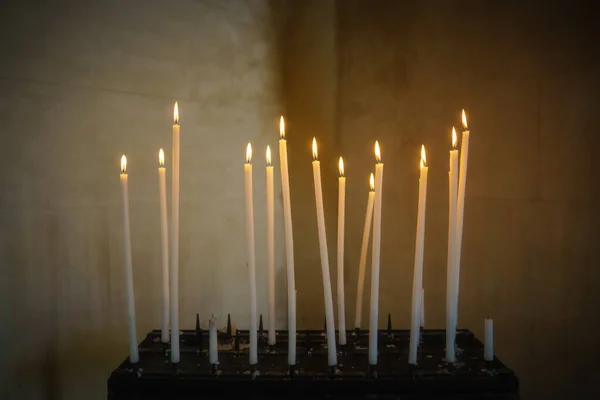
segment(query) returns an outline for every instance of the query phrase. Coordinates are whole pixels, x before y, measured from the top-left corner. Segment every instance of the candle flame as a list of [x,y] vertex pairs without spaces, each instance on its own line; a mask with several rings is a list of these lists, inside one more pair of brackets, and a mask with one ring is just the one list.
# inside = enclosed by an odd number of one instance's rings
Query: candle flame
[[318,158],[318,155],[316,139],[315,136],[313,139],[312,146],[313,159],[315,162]]
[[426,154],[424,145],[422,145],[421,152],[420,168],[422,168],[426,166],[427,164],[426,158]]
[[457,148],[458,141],[456,131],[454,127],[452,129],[452,149],[454,150],[458,149]]
[[177,125],[179,124],[179,114],[178,107],[178,103],[176,100],[174,107],[174,124]]
[[374,191],[375,189],[374,176],[372,172],[370,175],[370,181],[369,179],[370,185],[370,191]]
[[121,173],[124,174],[126,173],[127,163],[127,159],[125,155],[122,155],[121,160]]
[[282,115],[280,118],[280,125],[279,123],[280,131],[280,138],[285,140],[285,125],[284,118]]
[[266,151],[266,161],[268,166],[271,166],[271,153],[270,146],[267,146]]
[[252,150],[251,143],[248,143],[246,153],[246,161],[247,163],[251,163],[252,155]]
[[377,140],[375,143],[375,153],[376,161],[377,163],[381,163],[381,154],[379,144]]
[[162,169],[165,165],[164,158],[164,152],[162,148],[159,151],[159,165]]
[[468,130],[467,120],[466,117],[465,111],[463,108],[462,113],[462,125],[464,130]]
[[339,160],[339,167],[338,165],[339,171],[339,176],[342,177],[344,176],[344,165],[342,157],[340,157]]

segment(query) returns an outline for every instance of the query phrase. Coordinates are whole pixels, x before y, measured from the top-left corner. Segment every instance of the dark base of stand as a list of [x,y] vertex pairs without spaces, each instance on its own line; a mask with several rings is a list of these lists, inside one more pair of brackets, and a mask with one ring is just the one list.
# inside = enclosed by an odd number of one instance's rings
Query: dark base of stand
[[[207,331],[199,339],[195,331],[182,331],[180,338],[181,358],[175,370],[169,360],[169,346],[160,342],[160,330],[148,334],[139,347],[140,361],[135,367],[126,360],[113,372],[108,381],[108,400],[165,399],[221,399],[236,395],[251,399],[274,398],[299,399],[414,399],[418,398],[449,399],[518,399],[518,378],[500,360],[488,361],[483,360],[483,346],[470,331],[459,330],[457,336],[457,363],[449,364],[444,362],[445,331],[441,330],[423,330],[417,365],[408,365],[408,349],[410,332],[406,330],[380,331],[378,365],[368,365],[368,331],[360,331],[338,356],[338,365],[328,367],[326,341],[322,331],[297,331],[297,364],[291,368],[287,363],[287,331],[278,331],[276,346],[269,346],[264,338],[259,338],[259,362],[251,367],[248,362],[248,331],[239,331],[239,338],[219,332],[219,360],[218,369],[209,364]],[[348,331],[349,336],[356,335],[356,331]]]

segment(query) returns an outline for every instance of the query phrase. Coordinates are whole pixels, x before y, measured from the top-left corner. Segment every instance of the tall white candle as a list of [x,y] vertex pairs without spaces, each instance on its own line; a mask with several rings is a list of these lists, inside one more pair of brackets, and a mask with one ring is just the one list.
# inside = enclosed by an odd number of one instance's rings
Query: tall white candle
[[296,295],[294,269],[294,257],[293,234],[291,212],[290,192],[287,153],[287,142],[285,138],[285,125],[283,115],[280,119],[280,138],[279,145],[280,163],[282,186],[284,221],[285,247],[286,249],[286,273],[287,277],[288,305],[288,365],[296,365]]
[[421,289],[421,313],[420,322],[421,328],[424,328],[425,326],[425,317],[424,298],[424,289]]
[[210,364],[218,364],[218,334],[216,326],[216,319],[213,314],[209,322],[209,360]]
[[267,146],[266,155],[266,193],[267,215],[267,256],[268,278],[268,345],[276,345],[275,317],[276,319],[275,296],[275,259],[274,236],[274,196],[273,167],[271,163],[271,151],[269,146]]
[[346,345],[345,310],[344,281],[344,236],[345,214],[345,202],[346,178],[344,175],[344,166],[342,157],[339,158],[339,172],[338,185],[339,189],[338,194],[338,215],[337,238],[337,297],[339,345]]
[[357,288],[355,319],[355,328],[360,329],[362,320],[362,314],[366,265],[368,247],[371,229],[371,225],[375,192],[374,184],[374,177],[372,173],[370,175],[370,188],[368,196],[364,228],[363,232],[361,250],[359,264],[359,272]]
[[424,243],[426,208],[428,168],[426,162],[425,148],[422,146],[421,150],[420,173],[418,199],[417,226],[414,267],[413,282],[412,298],[411,331],[409,349],[409,364],[417,365],[417,354],[419,339],[421,319],[423,267]]
[[447,272],[447,287],[446,312],[447,316],[446,321],[446,362],[455,362],[456,313],[454,297],[454,292],[455,286],[454,282],[455,278],[456,223],[456,205],[458,177],[458,151],[456,150],[457,142],[456,129],[452,128],[452,149],[450,153],[449,188],[449,218],[448,241]]
[[174,108],[174,123],[172,129],[172,185],[171,226],[171,243],[170,256],[171,260],[170,271],[171,269],[170,284],[171,326],[171,352],[170,357],[172,363],[178,363],[180,359],[179,326],[179,298],[178,294],[179,252],[179,193],[180,171],[180,129],[179,120],[178,103],[176,102]]
[[[460,165],[458,186],[457,203],[457,225],[456,244],[455,259],[456,277],[454,280],[454,307],[457,311],[458,309],[461,258],[463,227],[464,213],[465,195],[468,161],[469,139],[470,134],[467,123],[465,111],[462,109],[462,123],[463,129],[459,165]],[[458,314],[457,312],[455,324],[458,324]]]
[[252,148],[250,143],[248,143],[246,153],[246,163],[244,164],[245,186],[246,229],[247,264],[249,277],[250,311],[250,325],[249,334],[250,338],[249,361],[250,366],[258,363],[257,350],[257,318],[256,295],[255,260],[254,214],[253,213],[253,193],[252,170],[251,157],[252,159]]
[[161,302],[162,315],[161,336],[161,340],[164,344],[169,342],[169,261],[167,208],[166,191],[166,172],[164,158],[164,152],[162,148],[159,151],[159,166],[158,170],[159,184],[160,215],[161,235],[162,263],[162,279]]
[[374,216],[372,257],[371,288],[369,336],[369,365],[376,365],[378,357],[378,310],[379,288],[380,259],[381,239],[382,188],[383,172],[383,166],[380,149],[378,142],[376,140],[375,145],[376,166],[375,177],[375,193]]
[[335,366],[337,363],[337,358],[335,338],[335,331],[332,292],[330,278],[328,253],[324,215],[324,210],[322,192],[320,168],[320,164],[318,157],[316,138],[313,138],[313,142],[312,146],[313,150],[313,171],[317,217],[321,264],[322,268],[322,276],[324,292],[328,356],[328,366]]
[[135,304],[133,281],[132,262],[130,234],[129,204],[128,195],[128,175],[126,172],[127,160],[124,154],[121,159],[121,170],[120,179],[122,199],[123,224],[124,234],[124,261],[126,285],[127,306],[129,339],[130,354],[129,358],[131,363],[139,363],[139,356],[137,342]]
[[487,361],[493,361],[494,357],[493,333],[493,320],[489,317],[485,318],[484,335],[484,359]]

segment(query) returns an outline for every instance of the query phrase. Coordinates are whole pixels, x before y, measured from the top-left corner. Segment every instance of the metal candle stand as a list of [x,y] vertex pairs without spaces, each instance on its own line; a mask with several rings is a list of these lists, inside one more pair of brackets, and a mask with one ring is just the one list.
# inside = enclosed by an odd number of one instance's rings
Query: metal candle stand
[[408,365],[408,353],[410,330],[394,330],[389,315],[387,329],[379,331],[379,348],[378,363],[375,367],[368,364],[368,330],[348,331],[348,344],[342,348],[338,347],[338,366],[327,366],[327,337],[322,330],[297,330],[297,365],[287,365],[288,331],[277,331],[277,343],[269,346],[265,332],[259,323],[258,364],[250,367],[248,353],[249,331],[236,329],[233,335],[230,317],[225,332],[218,332],[219,364],[210,364],[208,353],[209,344],[208,331],[201,329],[198,316],[195,330],[182,330],[180,338],[181,361],[175,365],[169,362],[169,344],[161,343],[159,330],[151,331],[139,346],[140,362],[134,365],[127,360],[113,371],[108,381],[108,400],[128,399],[191,398],[190,394],[201,393],[203,398],[221,398],[229,393],[245,393],[255,398],[263,398],[271,396],[293,398],[387,399],[402,396],[425,396],[429,398],[463,398],[518,399],[518,378],[499,360],[485,361],[483,357],[483,344],[470,332],[462,329],[457,331],[457,347],[463,352],[457,355],[457,363],[445,363],[445,330],[422,330],[417,365]]

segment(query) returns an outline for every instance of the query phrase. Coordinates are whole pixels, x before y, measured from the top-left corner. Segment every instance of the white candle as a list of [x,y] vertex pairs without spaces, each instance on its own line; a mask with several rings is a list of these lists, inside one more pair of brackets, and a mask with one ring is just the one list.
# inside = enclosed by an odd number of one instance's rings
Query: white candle
[[213,314],[209,322],[209,360],[210,364],[218,364],[218,334],[216,326],[216,319]]
[[421,152],[420,173],[418,199],[417,226],[414,268],[412,298],[411,331],[409,349],[409,364],[417,365],[417,354],[419,339],[421,319],[423,267],[424,243],[426,208],[427,185],[428,169],[426,162],[425,148],[422,145]]
[[320,168],[320,163],[318,160],[318,155],[316,141],[314,137],[312,146],[313,150],[313,171],[317,217],[321,264],[322,268],[322,276],[324,292],[328,356],[328,366],[335,366],[337,363],[337,358],[335,338],[334,313],[333,308],[332,292],[330,280],[328,253],[324,215],[324,210],[322,192]]
[[421,313],[420,322],[421,328],[424,328],[425,326],[425,317],[424,298],[424,289],[421,289]]
[[454,292],[455,286],[454,282],[455,278],[455,261],[456,239],[456,207],[458,176],[458,151],[456,150],[457,142],[456,129],[452,128],[452,149],[450,153],[449,190],[449,218],[448,241],[447,272],[446,327],[446,362],[455,362],[456,313],[454,297]]
[[493,361],[494,357],[493,333],[493,320],[489,317],[485,319],[484,340],[484,357],[485,361]]
[[254,365],[258,363],[257,350],[257,320],[256,297],[255,260],[254,214],[253,213],[253,194],[252,171],[252,163],[251,165],[252,151],[251,144],[248,142],[246,154],[246,163],[244,164],[245,186],[246,229],[246,233],[247,263],[249,278],[250,310],[250,325],[249,332],[250,338],[249,361],[250,365]]
[[180,129],[179,120],[178,103],[176,102],[174,108],[174,123],[172,129],[172,139],[173,143],[172,154],[172,185],[171,226],[171,247],[170,251],[171,263],[170,267],[171,271],[170,282],[171,324],[171,353],[170,357],[172,363],[178,363],[180,359],[179,326],[179,305],[178,287],[179,257],[179,185],[180,171],[179,167],[180,161]]
[[[455,263],[455,271],[456,277],[454,281],[454,307],[457,312],[458,308],[460,273],[462,241],[464,213],[465,193],[468,162],[469,139],[470,133],[468,129],[465,111],[462,109],[462,122],[463,130],[460,154],[460,165],[458,186],[457,203],[457,229],[456,240]],[[455,323],[458,324],[458,313],[457,313]]]
[[346,178],[344,175],[344,166],[342,157],[339,158],[339,173],[338,184],[339,188],[338,195],[338,215],[337,238],[337,297],[339,344],[344,346],[346,343],[345,312],[344,279],[344,236],[345,214],[345,198]]
[[159,151],[159,166],[158,170],[159,184],[160,215],[161,233],[162,265],[162,288],[161,292],[162,318],[161,340],[164,344],[169,342],[169,260],[168,237],[167,207],[166,192],[166,172],[164,160],[164,152],[162,148]]
[[128,191],[128,175],[126,171],[127,160],[124,154],[121,159],[121,171],[120,178],[122,198],[123,223],[124,235],[124,261],[126,285],[128,320],[129,341],[130,353],[129,359],[131,363],[139,363],[139,356],[137,342],[135,304],[133,281],[132,262],[130,234],[129,208]]
[[372,257],[371,286],[369,337],[369,365],[376,365],[378,356],[377,352],[378,344],[378,310],[379,288],[380,257],[381,239],[382,188],[383,172],[383,164],[381,160],[381,155],[378,142],[376,140],[375,145],[376,166],[375,177],[375,193],[374,216],[373,238]]
[[283,116],[280,119],[280,137],[279,145],[280,163],[282,186],[284,221],[285,244],[286,252],[286,273],[287,277],[288,303],[288,365],[296,365],[296,295],[294,269],[294,257],[293,234],[291,212],[290,192],[287,153],[287,142],[285,138],[285,126]]
[[362,320],[363,297],[364,293],[364,285],[368,247],[371,229],[371,225],[375,192],[374,183],[374,177],[372,173],[370,175],[370,188],[368,196],[364,228],[363,232],[359,266],[359,272],[357,290],[355,320],[355,328],[360,329]]
[[274,236],[274,196],[273,167],[271,163],[271,151],[269,146],[267,146],[266,155],[266,193],[267,215],[267,255],[268,277],[268,345],[276,345],[275,317],[276,319],[275,298],[275,259]]

